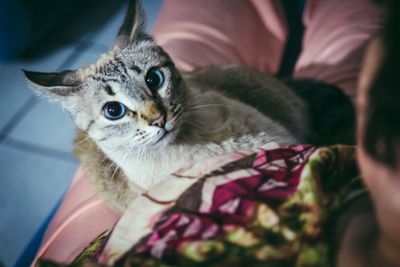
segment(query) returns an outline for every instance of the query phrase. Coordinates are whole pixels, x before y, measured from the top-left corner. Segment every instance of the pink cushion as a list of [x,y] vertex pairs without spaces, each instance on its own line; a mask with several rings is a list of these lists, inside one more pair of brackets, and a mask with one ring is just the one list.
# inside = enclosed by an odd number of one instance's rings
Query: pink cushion
[[105,204],[97,195],[94,187],[89,181],[81,169],[78,170],[72,182],[60,207],[51,222],[46,232],[41,246],[32,267],[38,258],[43,258],[52,260],[58,262],[70,262],[92,241],[101,233],[113,226],[120,216],[108,208]]

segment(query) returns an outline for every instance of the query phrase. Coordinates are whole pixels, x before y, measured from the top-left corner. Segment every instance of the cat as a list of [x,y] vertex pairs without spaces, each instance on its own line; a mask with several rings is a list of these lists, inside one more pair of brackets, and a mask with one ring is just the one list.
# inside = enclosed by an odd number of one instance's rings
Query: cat
[[79,129],[75,144],[75,151],[85,171],[96,186],[99,193],[114,210],[122,212],[137,195],[161,180],[166,179],[174,171],[194,160],[204,159],[234,150],[249,149],[268,144],[272,147],[308,142],[313,139],[312,118],[307,97],[297,94],[283,83],[274,78],[247,67],[233,66],[212,67],[203,69],[190,73],[180,73],[169,56],[143,29],[140,1],[130,0],[128,11],[115,43],[111,49],[100,57],[96,63],[74,70],[68,70],[58,73],[46,73],[25,71],[26,77],[38,92],[53,101],[58,101],[70,114]]

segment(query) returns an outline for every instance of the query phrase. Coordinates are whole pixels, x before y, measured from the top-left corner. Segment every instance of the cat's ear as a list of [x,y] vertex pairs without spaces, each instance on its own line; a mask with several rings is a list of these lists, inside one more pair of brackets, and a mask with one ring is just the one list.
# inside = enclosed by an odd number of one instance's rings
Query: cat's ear
[[35,72],[24,70],[23,71],[26,77],[33,86],[43,93],[48,94],[59,96],[67,96],[73,94],[77,89],[81,83],[80,79],[78,78],[77,71],[68,70],[61,72],[49,73],[39,72]]
[[143,32],[144,24],[144,20],[142,15],[142,11],[140,3],[140,0],[129,0],[128,9],[123,23],[119,30],[117,40],[114,46],[121,49],[125,47],[131,43],[135,41],[139,33]]

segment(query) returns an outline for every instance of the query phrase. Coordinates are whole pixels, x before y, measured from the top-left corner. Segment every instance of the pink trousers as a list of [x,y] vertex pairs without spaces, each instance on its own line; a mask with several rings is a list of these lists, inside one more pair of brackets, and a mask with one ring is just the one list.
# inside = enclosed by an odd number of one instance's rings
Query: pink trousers
[[[282,58],[287,35],[286,19],[279,0],[165,0],[162,10],[154,29],[154,35],[157,42],[166,49],[180,69],[189,70],[210,65],[231,64],[239,64],[251,66],[269,74],[276,74]],[[382,18],[381,11],[367,0],[308,0],[303,18],[305,29],[302,51],[295,67],[294,77],[299,78],[312,78],[337,85],[354,99],[356,85],[363,55],[368,41],[380,28]],[[110,228],[118,220],[119,215],[110,210],[99,198],[83,172],[79,168],[61,206],[48,228],[36,258],[42,257],[60,262],[70,262],[96,237],[105,230]]]
[[[172,57],[180,69],[189,70],[210,65],[233,64],[239,64],[253,67],[270,74],[276,74],[280,66],[287,37],[287,26],[284,12],[279,0],[200,0],[166,0],[160,16],[155,26],[155,39]],[[294,77],[299,78],[311,78],[337,85],[343,89],[353,98],[364,52],[369,39],[379,30],[382,18],[381,11],[367,0],[308,0],[303,18],[305,32],[302,51],[295,67]]]

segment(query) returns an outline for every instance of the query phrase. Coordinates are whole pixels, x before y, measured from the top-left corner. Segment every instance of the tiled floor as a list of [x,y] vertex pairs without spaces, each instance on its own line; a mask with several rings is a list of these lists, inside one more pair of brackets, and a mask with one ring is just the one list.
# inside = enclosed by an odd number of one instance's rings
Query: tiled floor
[[[111,45],[125,13],[125,6],[106,24],[99,31],[81,38],[74,43],[65,46],[39,60],[6,64],[0,64],[0,165],[1,169],[0,188],[0,259],[7,267],[12,266],[30,239],[62,196],[66,189],[78,165],[71,152],[75,128],[69,116],[58,106],[37,98],[28,87],[21,71],[23,69],[42,71],[51,71],[77,67],[92,62]],[[162,4],[162,0],[148,0],[142,1],[148,20],[148,30],[152,26]]]

